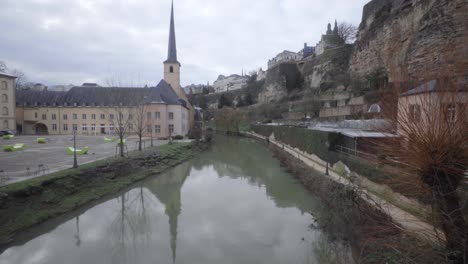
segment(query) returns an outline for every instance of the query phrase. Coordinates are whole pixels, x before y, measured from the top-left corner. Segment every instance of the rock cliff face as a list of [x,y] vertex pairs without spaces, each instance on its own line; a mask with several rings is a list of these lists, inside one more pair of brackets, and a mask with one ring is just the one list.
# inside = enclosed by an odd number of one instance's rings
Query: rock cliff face
[[266,76],[265,83],[262,90],[259,95],[258,100],[259,103],[266,103],[275,102],[287,96],[289,91],[293,90],[301,86],[302,82],[302,77],[300,72],[296,63],[284,63],[277,65],[272,68],[268,69]]
[[353,76],[363,76],[375,69],[381,67],[387,71],[390,82],[397,81],[407,78],[418,80],[430,78],[439,74],[450,74],[460,81],[466,81],[468,73],[468,17],[468,1],[464,0],[373,0],[364,7],[363,17],[352,57],[351,56],[350,70]]

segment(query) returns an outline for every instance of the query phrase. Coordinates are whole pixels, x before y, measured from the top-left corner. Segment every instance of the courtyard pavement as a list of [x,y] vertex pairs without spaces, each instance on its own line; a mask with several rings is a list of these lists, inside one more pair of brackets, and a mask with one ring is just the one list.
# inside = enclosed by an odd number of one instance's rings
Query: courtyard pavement
[[[0,139],[0,186],[36,177],[61,170],[71,168],[73,164],[73,155],[68,155],[65,150],[68,147],[73,147],[73,136],[69,135],[62,135],[58,136],[39,136],[46,138],[46,144],[40,144],[36,143],[37,136],[17,136],[10,140]],[[78,150],[88,145],[90,152],[86,155],[77,155],[78,166],[80,165],[114,156],[116,155],[116,142],[105,143],[103,136],[77,136],[76,145]],[[20,143],[26,144],[25,150],[12,152],[4,152],[3,147],[7,145],[15,144]],[[126,139],[128,151],[136,150],[138,141],[137,137],[130,137]],[[167,141],[153,140],[154,146],[158,146],[167,143]],[[150,139],[145,138],[143,146],[150,147]]]

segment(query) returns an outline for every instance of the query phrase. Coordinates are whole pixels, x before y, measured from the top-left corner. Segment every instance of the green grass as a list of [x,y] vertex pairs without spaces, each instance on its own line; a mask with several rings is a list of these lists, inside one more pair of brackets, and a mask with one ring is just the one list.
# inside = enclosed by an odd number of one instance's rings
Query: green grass
[[[83,165],[76,169],[69,169],[1,187],[0,192],[4,194],[0,199],[0,242],[5,242],[12,238],[16,233],[51,218],[75,209],[97,199],[120,190],[146,177],[160,173],[194,156],[199,150],[189,144],[176,144],[166,145],[142,151],[131,152],[127,158],[112,158]],[[137,164],[143,162],[142,166]]]

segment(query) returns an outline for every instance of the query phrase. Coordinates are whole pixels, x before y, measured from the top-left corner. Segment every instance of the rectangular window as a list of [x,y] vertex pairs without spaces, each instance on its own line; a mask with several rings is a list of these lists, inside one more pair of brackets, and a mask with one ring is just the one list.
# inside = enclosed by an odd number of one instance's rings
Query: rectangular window
[[46,114],[42,114],[42,120],[46,120],[47,119],[47,115]]
[[100,114],[100,119],[105,119],[105,114]]
[[409,112],[410,117],[410,121],[415,122],[419,122],[421,117],[421,113],[420,106],[418,105],[410,105]]
[[63,114],[63,120],[67,120],[68,119],[68,115],[67,114]]
[[148,125],[147,127],[147,131],[148,133],[152,133],[152,129],[151,125]]
[[109,117],[109,119],[113,120],[114,118],[114,114],[110,114]]
[[96,118],[96,114],[92,114],[91,117],[92,120],[95,120]]
[[52,114],[52,120],[56,120],[56,114]]
[[456,105],[454,104],[446,104],[444,108],[445,108],[445,115],[446,121],[451,122],[455,122],[456,120],[456,116],[457,112]]
[[77,131],[78,126],[76,125],[78,124],[74,124],[72,125],[73,131]]
[[158,134],[160,133],[160,125],[155,125],[155,133]]
[[66,131],[68,131],[68,124],[64,124],[63,126],[63,130]]
[[171,136],[174,132],[174,125],[170,124],[169,127],[169,132]]
[[133,120],[133,115],[131,114],[130,113],[128,119],[131,120]]
[[160,119],[160,112],[155,112],[155,119],[158,120]]
[[86,114],[82,114],[82,119],[85,120],[87,119],[87,115]]
[[151,119],[151,112],[147,112],[147,118],[148,120]]
[[174,118],[174,113],[173,112],[169,112],[169,120],[173,120]]
[[38,113],[36,112],[35,111],[34,116],[37,120],[38,116]]
[[129,126],[129,130],[133,130],[133,124],[130,123]]
[[87,131],[87,125],[86,124],[82,124],[82,131]]
[[96,130],[96,124],[91,124],[91,130],[94,131]]
[[52,129],[53,131],[57,131],[57,124],[52,124]]
[[72,116],[73,120],[76,120],[77,118],[77,114],[75,113],[74,112]]
[[114,126],[112,125],[110,125],[110,128],[109,128],[112,133],[114,130]]

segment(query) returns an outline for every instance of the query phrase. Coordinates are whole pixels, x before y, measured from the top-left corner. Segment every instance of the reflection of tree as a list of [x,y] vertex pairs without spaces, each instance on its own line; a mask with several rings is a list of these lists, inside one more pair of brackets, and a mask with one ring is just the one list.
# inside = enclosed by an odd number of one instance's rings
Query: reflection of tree
[[77,216],[76,219],[76,233],[74,237],[75,237],[76,241],[76,243],[75,243],[77,247],[80,247],[81,243],[80,233],[79,228],[79,216]]
[[112,247],[113,252],[112,256],[112,263],[133,263],[133,261],[138,255],[138,250],[149,244],[152,231],[151,228],[151,222],[147,210],[150,205],[150,199],[148,199],[148,193],[144,188],[140,187],[138,190],[134,190],[123,194],[118,198],[116,199],[120,204],[118,213],[113,220],[110,226],[110,232],[113,236],[110,240],[114,243]]
[[259,185],[264,185],[268,196],[272,198],[277,206],[282,207],[296,207],[303,211],[309,211],[312,205],[310,197],[304,189],[299,185],[294,184],[295,180],[291,177],[282,177],[277,160],[273,159],[270,151],[254,140],[228,137],[223,137],[218,139],[212,147],[212,151],[204,154],[204,159],[196,159],[194,167],[201,168],[204,166],[212,166],[221,177],[227,176],[234,178],[242,177],[248,180],[252,184]]

